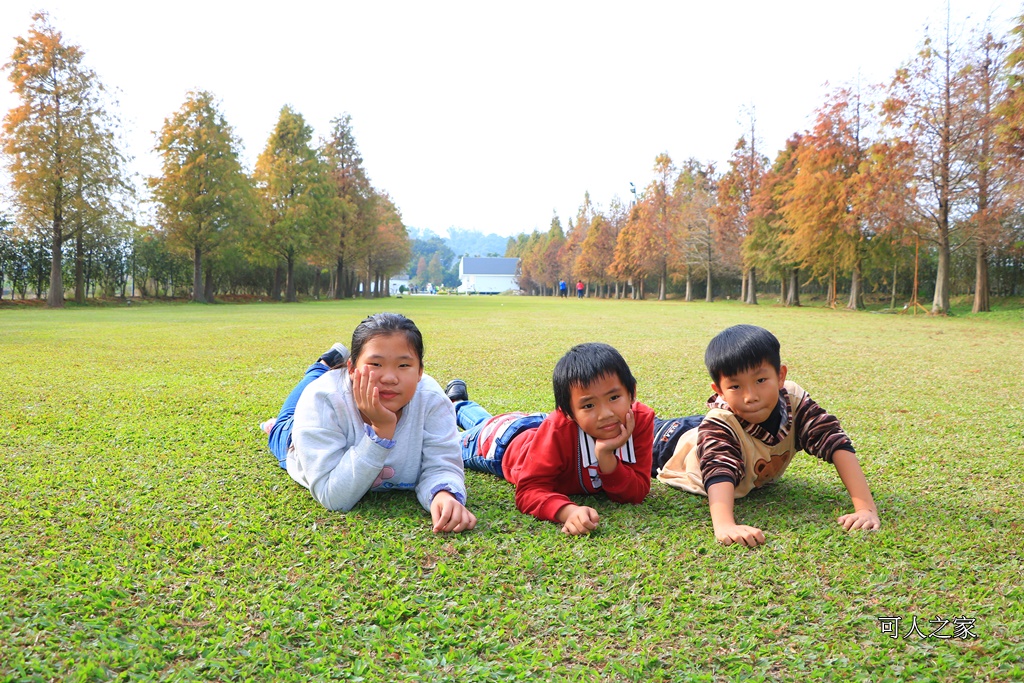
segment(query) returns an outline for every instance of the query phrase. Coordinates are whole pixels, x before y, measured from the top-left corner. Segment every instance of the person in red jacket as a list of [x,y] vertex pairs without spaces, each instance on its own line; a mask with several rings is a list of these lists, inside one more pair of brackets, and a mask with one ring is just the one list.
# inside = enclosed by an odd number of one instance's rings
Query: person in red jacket
[[514,484],[516,508],[539,519],[561,524],[563,532],[574,535],[588,534],[598,527],[599,515],[593,507],[573,504],[568,495],[603,493],[614,502],[640,504],[650,491],[655,414],[651,408],[636,401],[636,381],[624,359],[615,348],[603,343],[585,343],[573,347],[557,363],[552,376],[556,408],[551,414],[515,412],[493,416],[477,403],[469,400],[466,383],[456,378],[447,384],[446,393],[455,405],[458,425],[465,430],[460,436],[464,466],[501,477]]

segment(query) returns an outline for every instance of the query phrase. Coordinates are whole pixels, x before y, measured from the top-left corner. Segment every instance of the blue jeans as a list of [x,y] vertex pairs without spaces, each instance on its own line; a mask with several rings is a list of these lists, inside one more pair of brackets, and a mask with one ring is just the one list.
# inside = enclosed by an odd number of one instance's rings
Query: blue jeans
[[325,364],[317,361],[306,370],[301,380],[286,398],[280,410],[275,424],[268,437],[268,446],[271,452],[276,458],[281,468],[286,468],[287,453],[292,441],[293,418],[296,406],[301,395],[306,386],[329,370]]
[[502,434],[494,439],[494,452],[492,457],[487,457],[486,453],[479,453],[478,442],[480,433],[492,415],[480,405],[472,401],[460,401],[455,403],[457,425],[465,431],[460,434],[461,453],[465,467],[497,476],[503,479],[502,462],[503,455],[509,443],[524,430],[538,427],[545,417],[543,413],[527,415],[514,420]]
[[674,418],[663,418],[655,417],[654,426],[655,436],[653,445],[652,470],[652,477],[656,477],[659,469],[663,467],[674,453],[677,444],[681,436],[692,429],[696,429],[701,424],[704,416],[700,415]]

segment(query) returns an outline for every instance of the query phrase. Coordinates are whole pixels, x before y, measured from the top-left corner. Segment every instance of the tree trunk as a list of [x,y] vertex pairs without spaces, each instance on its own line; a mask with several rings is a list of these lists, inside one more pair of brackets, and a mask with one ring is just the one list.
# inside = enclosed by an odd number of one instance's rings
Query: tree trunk
[[667,296],[666,292],[667,270],[667,264],[663,264],[659,278],[659,294],[658,301],[665,301]]
[[279,262],[276,263],[270,294],[270,298],[274,301],[281,301],[282,283],[284,274],[284,270]]
[[206,303],[214,303],[214,288],[213,265],[212,260],[208,258],[205,265],[204,299],[202,300]]
[[89,298],[90,289],[95,298],[95,287],[92,268],[93,262],[93,254],[91,250],[86,256],[85,265],[85,282],[84,282],[86,298]]
[[75,239],[75,302],[83,306],[86,302],[86,298],[84,264],[84,240],[83,236],[84,230],[81,229],[76,232]]
[[786,302],[786,306],[800,306],[799,293],[799,268],[793,268],[790,275],[790,282],[788,294]]
[[990,312],[989,291],[989,272],[987,254],[988,250],[987,246],[983,241],[979,240],[977,245],[975,295],[972,309],[972,313]]
[[285,292],[285,301],[288,303],[294,303],[299,300],[299,299],[295,291],[295,256],[290,253],[285,261],[285,263],[288,268],[288,280],[286,281]]
[[693,283],[691,271],[688,268],[687,272],[686,283],[686,287],[685,302],[692,302],[692,285]]
[[741,295],[740,300],[745,303],[747,302],[748,275],[747,271],[742,271],[741,280]]
[[322,269],[318,267],[314,271],[313,292],[313,297],[315,300],[319,300],[320,296],[321,287]]
[[786,279],[783,275],[780,279],[780,303],[785,305],[786,300]]
[[894,310],[896,302],[897,285],[898,261],[894,259],[894,263],[892,279],[891,286],[891,291],[890,310]]
[[707,269],[706,282],[706,288],[705,301],[709,303],[713,302],[712,275],[712,271],[709,264]]
[[851,286],[849,298],[846,308],[849,310],[858,310],[863,308],[862,296],[861,273],[861,265],[859,259],[853,267],[851,275]]
[[749,283],[747,286],[747,297],[745,302],[752,305],[756,305],[758,304],[756,292],[756,268],[752,267],[749,271]]
[[[59,192],[54,202],[55,206],[55,211],[52,228],[52,242],[50,284],[47,299],[47,306],[51,308],[64,308],[64,297],[61,266],[62,262],[62,247],[63,229],[61,212],[62,208]],[[37,298],[41,297],[41,291],[37,290]]]
[[948,231],[940,231],[939,237],[938,262],[935,290],[931,313],[945,315],[949,313],[950,297],[949,289],[950,285],[950,252]]
[[334,298],[338,300],[345,298],[344,285],[344,261],[343,257],[339,256],[336,263],[337,270],[335,282]]
[[202,252],[200,246],[194,247],[193,260],[194,264],[193,275],[193,301],[199,303],[205,303],[204,290],[202,276]]

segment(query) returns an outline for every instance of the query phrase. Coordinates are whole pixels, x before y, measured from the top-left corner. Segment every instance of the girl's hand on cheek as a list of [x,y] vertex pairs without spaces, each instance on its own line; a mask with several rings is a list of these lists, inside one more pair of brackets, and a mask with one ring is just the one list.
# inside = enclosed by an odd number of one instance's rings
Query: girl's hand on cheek
[[393,438],[397,418],[396,414],[381,404],[373,370],[370,366],[360,366],[350,374],[354,400],[361,414],[369,423],[380,437],[389,439]]

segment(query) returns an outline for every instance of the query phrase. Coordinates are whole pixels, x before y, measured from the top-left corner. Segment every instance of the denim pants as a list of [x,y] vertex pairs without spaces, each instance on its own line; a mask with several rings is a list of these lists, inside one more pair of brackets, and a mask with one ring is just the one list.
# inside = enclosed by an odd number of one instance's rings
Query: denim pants
[[493,454],[480,453],[478,448],[480,432],[485,428],[492,417],[483,407],[472,401],[460,401],[455,403],[457,425],[465,431],[460,434],[460,439],[462,458],[466,468],[491,474],[504,479],[502,468],[502,457],[509,443],[524,430],[538,427],[546,417],[543,413],[533,414],[523,414],[510,422],[507,428],[493,440]]
[[656,477],[658,472],[673,455],[676,445],[683,434],[692,429],[696,429],[701,424],[704,416],[700,415],[674,418],[661,418],[655,417],[654,425],[655,435],[653,446],[652,469],[652,477]]
[[292,441],[293,420],[296,406],[305,387],[330,369],[324,364],[318,361],[306,369],[301,380],[286,398],[280,410],[275,424],[268,437],[268,446],[271,452],[276,458],[281,468],[286,468],[287,453]]

